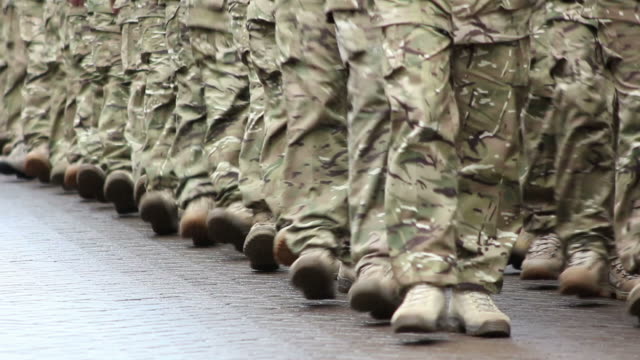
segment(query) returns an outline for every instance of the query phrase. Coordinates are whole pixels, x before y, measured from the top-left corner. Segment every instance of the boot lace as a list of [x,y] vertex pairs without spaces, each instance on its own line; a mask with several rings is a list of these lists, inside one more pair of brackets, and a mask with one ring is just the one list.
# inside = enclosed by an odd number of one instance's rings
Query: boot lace
[[619,258],[617,258],[611,262],[611,271],[615,272],[616,277],[622,281],[631,281],[635,280],[640,279],[640,275],[636,274],[629,273],[629,272],[625,270]]
[[536,239],[530,248],[527,256],[530,257],[545,257],[543,258],[555,257],[559,252],[561,245],[561,243],[557,235],[552,233],[538,238]]
[[474,292],[468,292],[464,294],[464,298],[467,300],[470,305],[474,307],[477,311],[482,312],[495,312],[499,311],[497,307],[489,295],[481,292],[472,291]]

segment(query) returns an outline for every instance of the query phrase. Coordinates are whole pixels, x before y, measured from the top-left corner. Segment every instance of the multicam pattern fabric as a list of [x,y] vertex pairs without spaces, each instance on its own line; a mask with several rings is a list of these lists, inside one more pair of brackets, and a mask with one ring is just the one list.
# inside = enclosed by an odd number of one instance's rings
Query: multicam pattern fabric
[[22,130],[22,124],[19,120],[22,106],[22,89],[27,69],[27,61],[25,44],[20,35],[20,28],[17,10],[13,2],[3,1],[2,8],[2,22],[1,27],[3,43],[0,46],[0,50],[4,55],[4,59],[6,63],[6,68],[3,73],[4,79],[3,86],[0,90],[2,95],[0,117],[0,137],[4,138],[7,144],[13,144],[21,140]]
[[283,79],[284,105],[287,111],[287,143],[283,167],[284,185],[282,199],[282,211],[279,221],[282,228],[278,236],[284,239],[295,255],[309,247],[321,247],[333,250],[335,254],[347,260],[348,222],[348,205],[347,200],[348,184],[347,107],[347,72],[341,61],[335,34],[335,27],[327,23],[324,11],[324,1],[307,0],[303,1],[278,0],[276,4],[276,38],[278,43]]
[[[518,151],[517,130],[519,108],[522,104],[526,88],[528,61],[527,41],[507,41],[525,38],[529,31],[521,28],[520,19],[528,25],[529,7],[522,4],[494,9],[489,4],[483,8],[461,4],[437,4],[430,2],[404,2],[384,1],[375,2],[379,9],[386,53],[384,73],[392,109],[392,140],[389,156],[389,175],[387,179],[385,204],[388,238],[395,275],[401,286],[406,287],[425,282],[440,286],[474,286],[494,292],[499,290],[502,276],[518,226],[518,187],[515,172]],[[496,20],[477,27],[472,23],[486,16]]]
[[384,213],[384,191],[387,174],[387,157],[391,136],[390,108],[384,88],[384,80],[382,76],[382,61],[383,57],[381,29],[373,27],[369,6],[365,6],[362,10],[335,10],[331,12],[336,28],[337,41],[343,60],[349,69],[348,90],[348,100],[351,105],[348,114],[349,170],[349,185],[348,190],[352,261],[357,264],[357,270],[375,262],[388,261],[389,254]]

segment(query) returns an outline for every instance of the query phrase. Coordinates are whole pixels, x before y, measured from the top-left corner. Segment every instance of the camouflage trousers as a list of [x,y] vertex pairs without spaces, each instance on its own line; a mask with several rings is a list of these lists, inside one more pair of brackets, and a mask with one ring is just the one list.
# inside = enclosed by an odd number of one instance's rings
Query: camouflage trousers
[[164,161],[157,177],[150,176],[148,184],[158,189],[169,189],[174,190],[179,203],[184,208],[190,199],[185,199],[184,186],[193,178],[203,174],[207,174],[209,167],[206,160],[203,141],[206,130],[206,107],[204,103],[202,81],[191,48],[190,31],[186,25],[186,18],[187,8],[176,2],[167,3],[166,12],[166,25],[167,45],[172,55],[175,70],[174,79],[177,88],[175,108],[170,121],[174,123],[164,129],[175,126],[175,133],[173,138],[169,138],[170,131],[163,132],[161,139],[170,142],[167,156]]
[[24,0],[16,3],[19,19],[20,35],[26,46],[27,73],[22,90],[23,104],[20,121],[22,125],[22,134],[24,142],[30,150],[37,147],[48,146],[50,134],[49,113],[49,105],[51,98],[51,82],[55,77],[56,65],[47,61],[46,57],[47,45],[45,40],[44,3],[32,0]]
[[384,79],[382,75],[382,68],[384,55],[382,47],[382,30],[373,26],[370,12],[364,9],[356,11],[333,11],[332,15],[335,22],[337,41],[343,61],[349,69],[348,87],[348,99],[350,106],[347,117],[348,130],[349,162],[348,200],[349,204],[350,244],[352,260],[359,269],[369,264],[389,261],[389,249],[386,230],[384,200],[387,171],[387,156],[391,139],[390,107],[384,88]]
[[53,167],[67,163],[66,156],[70,148],[73,137],[68,137],[74,133],[71,131],[73,122],[65,116],[65,112],[68,94],[67,90],[68,86],[65,80],[69,77],[63,64],[59,63],[55,65],[55,70],[51,84],[52,88],[50,90],[52,93],[49,106],[49,113],[50,137],[49,141],[50,157],[50,162]]
[[183,188],[181,197],[186,201],[202,196],[213,196],[220,207],[225,207],[234,202],[242,200],[238,186],[239,174],[239,155],[244,131],[248,117],[249,105],[249,84],[247,67],[241,60],[237,45],[241,43],[240,39],[241,33],[239,26],[244,23],[246,5],[238,2],[230,2],[210,14],[217,19],[215,26],[210,28],[191,27],[191,40],[195,61],[204,85],[204,99],[206,106],[206,123],[207,127],[204,138],[204,148],[208,170],[200,175],[190,178]]
[[283,169],[282,212],[279,219],[280,232],[278,236],[284,239],[293,253],[298,254],[307,247],[321,247],[333,250],[339,256],[348,261],[349,250],[348,205],[347,201],[348,187],[347,101],[347,72],[340,57],[334,26],[326,21],[323,0],[306,0],[302,1],[280,0],[276,2],[276,35],[282,72],[284,103],[287,113],[286,145]]
[[282,76],[279,65],[275,29],[275,0],[259,0],[250,2],[247,11],[247,50],[251,100],[250,114],[245,131],[239,162],[241,171],[240,188],[245,206],[260,212],[272,214],[276,219],[280,212],[281,204],[282,174],[282,161],[286,144],[286,125],[287,121],[282,92]]
[[[255,0],[248,5],[246,18],[245,35],[239,38],[245,42],[238,44],[241,58],[247,67],[248,72],[250,99],[249,113],[244,132],[239,158],[239,165],[240,177],[238,182],[244,206],[257,212],[270,213],[265,198],[265,194],[263,190],[261,151],[264,143],[265,129],[265,112],[267,100],[264,87],[258,74],[260,61],[266,62],[275,60],[275,56],[271,59],[260,59],[266,56],[276,55],[265,53],[265,45],[250,41],[251,32],[253,32],[254,39],[260,36],[266,28],[261,27],[260,18],[256,19],[254,14],[250,14],[249,9],[253,12],[261,10]],[[268,6],[272,3],[267,0],[260,1]]]
[[0,137],[5,138],[8,144],[12,144],[20,139],[22,132],[22,127],[20,121],[20,116],[22,105],[22,87],[26,76],[27,62],[25,44],[20,35],[20,31],[19,18],[15,6],[7,6],[4,10],[1,27],[4,43],[0,45],[0,49],[5,52],[6,68],[3,73],[4,79],[3,87],[0,88],[1,94],[0,131]]
[[143,105],[143,115],[144,141],[140,149],[138,169],[134,173],[147,174],[147,191],[159,190],[159,182],[155,180],[161,178],[162,167],[165,163],[171,143],[171,139],[175,136],[175,124],[172,120],[176,100],[175,75],[175,65],[169,52],[166,39],[165,9],[164,7],[154,12],[152,16],[140,20],[142,33],[140,40],[146,53],[144,57],[148,65],[148,71],[146,77]]
[[551,32],[549,30],[551,26],[560,26],[564,24],[551,22],[542,26],[531,38],[531,51],[530,88],[528,98],[521,117],[521,124],[523,144],[522,181],[521,185],[522,191],[524,225],[523,230],[536,235],[543,235],[555,231],[556,217],[556,210],[554,197],[555,187],[555,157],[558,150],[554,135],[549,127],[545,127],[545,118],[552,105],[553,92],[556,86],[556,81],[552,75],[553,70],[557,63],[552,54]]
[[[528,44],[526,40],[498,43],[455,45],[449,36],[428,24],[399,22],[384,25],[383,32],[386,57],[383,71],[392,111],[392,128],[385,198],[387,234],[395,276],[401,286],[406,288],[419,283],[429,283],[438,286],[456,286],[473,287],[492,292],[500,291],[502,277],[516,233],[500,230],[512,226],[511,220],[517,217],[516,200],[508,198],[517,194],[517,178],[508,179],[508,169],[513,169],[518,150],[517,131],[519,109],[526,91],[528,60]],[[442,10],[431,3],[425,3],[420,10],[442,17]]]
[[[549,70],[553,71],[555,86],[542,131],[542,136],[532,159],[532,165],[524,184],[535,184],[537,192],[553,191],[554,196],[556,221],[555,228],[568,252],[587,248],[608,257],[613,240],[613,223],[614,175],[615,168],[613,99],[614,93],[613,85],[607,77],[606,61],[592,26],[570,21],[555,21],[549,24],[547,31],[550,61]],[[537,211],[554,208],[539,200],[534,206],[543,203],[542,207],[533,209]],[[525,200],[533,195],[525,189]]]
[[285,107],[282,80],[282,75],[278,58],[278,46],[276,41],[275,0],[260,0],[251,2],[247,12],[247,24],[251,56],[250,62],[263,89],[263,126],[259,149],[255,154],[259,154],[260,175],[260,183],[254,191],[261,191],[261,195],[254,196],[262,203],[258,210],[266,209],[273,214],[276,219],[280,215],[282,207],[283,172],[283,162],[286,143],[287,116]]
[[640,49],[637,40],[640,35],[640,24],[615,21],[601,23],[599,27],[599,39],[609,58],[607,62],[609,66],[610,77],[615,89],[615,102],[614,106],[618,130],[617,135],[617,156],[615,182],[615,226],[616,246],[621,260],[627,270],[636,273],[640,272],[640,214],[638,210],[638,203],[640,199],[640,133],[638,127],[640,123],[640,81],[635,75],[640,69]]

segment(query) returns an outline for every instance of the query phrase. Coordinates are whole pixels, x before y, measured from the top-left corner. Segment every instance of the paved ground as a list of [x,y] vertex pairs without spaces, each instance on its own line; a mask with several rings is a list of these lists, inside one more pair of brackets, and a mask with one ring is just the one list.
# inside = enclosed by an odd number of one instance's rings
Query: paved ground
[[393,335],[387,323],[371,321],[367,316],[350,311],[343,295],[335,301],[307,302],[287,284],[285,270],[274,274],[253,274],[243,257],[228,246],[197,250],[179,237],[158,237],[137,217],[118,217],[110,206],[81,200],[78,196],[49,186],[2,177],[0,183],[0,359],[344,359],[431,359],[471,357],[475,359],[640,359],[639,328],[635,319],[625,316],[622,302],[606,299],[588,301],[557,296],[553,282],[522,282],[514,275],[506,276],[504,293],[496,301],[513,319],[512,339],[477,339],[454,333],[441,333],[430,335]]

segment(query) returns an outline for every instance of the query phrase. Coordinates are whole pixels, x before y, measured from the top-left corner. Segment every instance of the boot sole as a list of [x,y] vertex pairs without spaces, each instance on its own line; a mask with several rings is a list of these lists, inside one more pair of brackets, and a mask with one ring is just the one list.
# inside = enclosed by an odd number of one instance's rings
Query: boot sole
[[128,214],[137,212],[138,210],[133,197],[133,191],[134,191],[132,183],[124,179],[115,179],[108,183],[108,186],[105,186],[104,195],[107,200],[113,203],[118,214]]
[[383,291],[378,286],[367,283],[359,283],[356,281],[349,294],[349,303],[351,308],[359,312],[369,312],[375,319],[387,319],[391,317],[399,305],[383,294]]
[[476,328],[464,326],[464,332],[469,335],[473,336],[482,337],[510,337],[510,325],[507,321],[501,320],[496,321],[489,321],[484,323],[480,326]]
[[265,232],[256,231],[248,235],[244,244],[243,252],[249,259],[251,268],[258,271],[265,271],[265,272],[278,270],[279,266],[275,260],[273,253],[274,233],[270,231],[263,231]]
[[49,183],[50,177],[51,168],[49,164],[41,159],[34,158],[30,158],[25,161],[24,173],[28,176],[38,178],[39,181],[43,183]]
[[166,206],[165,201],[158,200],[156,201],[151,201],[147,204],[143,204],[140,213],[142,220],[150,223],[154,232],[159,235],[168,235],[176,233],[177,229],[176,225],[177,220],[173,215],[174,211]]
[[553,271],[549,270],[551,269],[538,267],[528,269],[526,266],[523,266],[522,271],[520,274],[520,280],[557,280],[561,272]]
[[578,283],[572,284],[567,284],[563,285],[562,282],[559,290],[562,295],[573,296],[577,296],[581,298],[609,297],[609,295],[607,291],[600,288],[593,288],[593,287]]
[[223,243],[231,243],[238,252],[243,252],[244,242],[248,232],[242,230],[240,225],[235,223],[232,219],[229,219],[228,215],[222,211],[215,211],[209,218],[207,222],[208,228],[208,233],[210,241],[215,242],[217,241]]
[[77,186],[78,192],[80,196],[86,199],[96,199],[99,201],[104,202],[106,201],[103,190],[105,178],[95,170],[79,170],[77,177]]
[[290,270],[291,274],[291,284],[302,291],[306,299],[313,300],[334,299],[335,297],[334,280],[335,274],[331,274],[324,269],[319,268],[311,264],[301,264],[296,268]]
[[191,217],[185,214],[181,220],[180,229],[180,236],[186,239],[191,239],[195,247],[205,247],[213,245],[209,237],[208,228],[206,218],[206,212],[204,216],[205,217],[205,221],[200,221],[195,217]]
[[416,322],[416,318],[410,318],[405,321],[399,320],[392,321],[392,328],[395,333],[430,333],[439,331],[441,327],[440,325],[443,321],[444,317],[441,313],[441,316],[432,323]]

